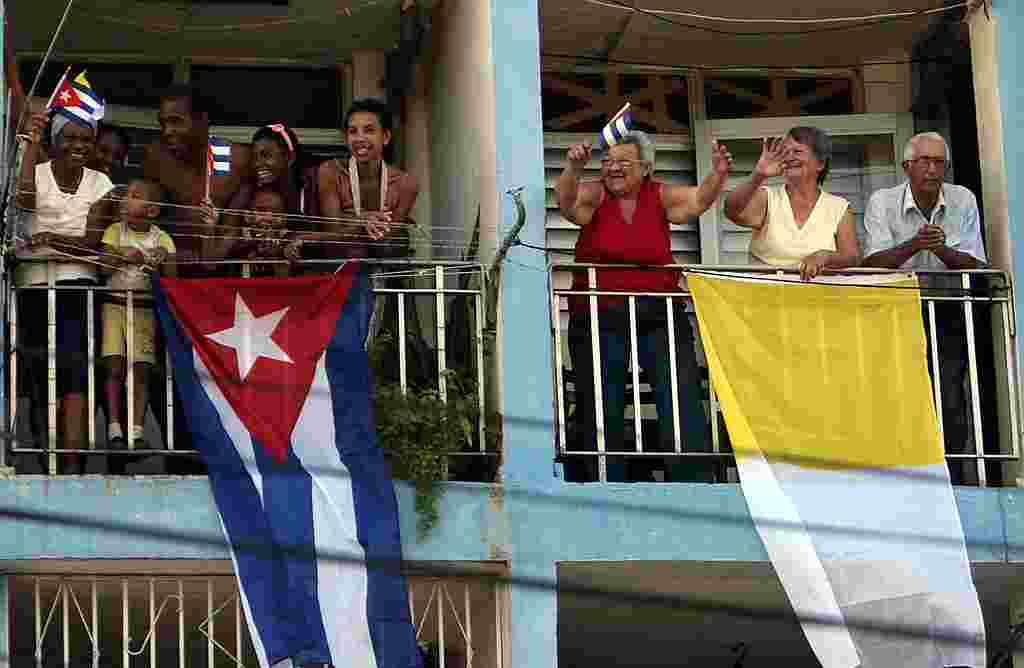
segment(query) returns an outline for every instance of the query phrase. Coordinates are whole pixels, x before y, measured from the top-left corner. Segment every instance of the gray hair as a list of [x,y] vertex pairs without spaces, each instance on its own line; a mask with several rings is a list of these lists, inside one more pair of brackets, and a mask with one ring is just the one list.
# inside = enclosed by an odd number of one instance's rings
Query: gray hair
[[819,174],[817,180],[819,185],[824,182],[829,172],[832,153],[832,141],[829,135],[822,129],[811,126],[798,126],[792,128],[787,132],[787,136],[810,149],[815,159],[823,164],[823,169]]
[[639,130],[631,130],[622,139],[619,143],[621,145],[633,145],[637,147],[640,155],[640,161],[649,166],[648,174],[654,170],[655,162],[655,145],[653,141],[647,133]]
[[916,145],[919,139],[929,139],[943,143],[945,154],[945,159],[947,164],[951,162],[951,153],[947,141],[940,133],[932,131],[919,133],[910,138],[905,144],[903,154],[903,162],[912,161],[917,157],[916,150]]

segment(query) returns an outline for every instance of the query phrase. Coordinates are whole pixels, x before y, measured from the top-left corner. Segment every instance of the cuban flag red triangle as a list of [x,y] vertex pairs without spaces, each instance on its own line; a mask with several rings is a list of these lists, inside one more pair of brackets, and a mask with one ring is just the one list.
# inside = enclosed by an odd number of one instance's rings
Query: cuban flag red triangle
[[316,366],[332,336],[352,281],[352,272],[344,272],[329,282],[320,277],[299,277],[288,279],[212,279],[199,282],[182,279],[162,279],[161,284],[175,313],[188,311],[189,317],[179,319],[196,355],[201,359],[241,421],[253,436],[277,461],[283,462],[287,456],[292,432],[309,392]]

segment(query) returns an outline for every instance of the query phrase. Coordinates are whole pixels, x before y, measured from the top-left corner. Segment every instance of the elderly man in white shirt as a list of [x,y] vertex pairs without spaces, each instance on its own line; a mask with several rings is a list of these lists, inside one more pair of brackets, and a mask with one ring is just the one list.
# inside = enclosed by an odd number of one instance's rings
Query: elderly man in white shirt
[[[945,139],[937,133],[929,132],[916,135],[905,146],[903,165],[907,180],[901,185],[876,191],[870,198],[864,216],[865,241],[863,266],[923,271],[966,270],[984,266],[987,261],[982,238],[979,212],[975,195],[966,188],[943,181],[950,154]],[[943,429],[947,453],[961,454],[966,451],[968,440],[967,417],[967,398],[964,387],[967,362],[965,351],[966,334],[962,308],[958,302],[941,302],[936,304],[936,328],[940,353],[939,376],[942,392]],[[937,276],[924,276],[921,284],[930,287],[959,287],[959,280],[944,280]],[[952,484],[962,484],[963,466],[950,465]]]

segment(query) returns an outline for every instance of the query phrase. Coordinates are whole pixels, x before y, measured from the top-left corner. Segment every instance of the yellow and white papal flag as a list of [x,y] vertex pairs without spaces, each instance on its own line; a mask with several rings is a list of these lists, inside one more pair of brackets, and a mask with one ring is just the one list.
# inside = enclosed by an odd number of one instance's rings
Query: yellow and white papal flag
[[929,379],[919,290],[914,275],[829,278],[829,285],[752,277],[688,274],[711,375],[735,451],[743,491],[757,529],[812,648],[824,668],[940,668],[953,665],[984,668],[986,655],[983,619],[966,552],[962,527],[946,468]]

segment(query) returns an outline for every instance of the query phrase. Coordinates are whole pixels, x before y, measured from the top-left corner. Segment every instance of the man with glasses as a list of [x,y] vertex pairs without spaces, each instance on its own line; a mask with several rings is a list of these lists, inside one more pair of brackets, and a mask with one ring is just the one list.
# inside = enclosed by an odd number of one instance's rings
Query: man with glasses
[[[876,191],[871,196],[864,214],[865,248],[864,266],[927,272],[974,269],[984,266],[987,261],[982,238],[979,212],[975,195],[966,188],[943,181],[949,157],[948,144],[939,133],[927,132],[916,135],[908,141],[903,154],[903,168],[908,180],[901,185]],[[944,437],[947,454],[964,454],[968,446],[967,395],[964,385],[967,367],[965,324],[962,305],[957,301],[936,302],[935,310]],[[959,276],[926,275],[920,277],[922,287],[941,291],[940,296],[948,296],[961,285]],[[963,484],[963,466],[958,462],[950,466],[952,484]]]
[[[655,146],[644,132],[632,131],[610,149],[601,161],[600,180],[582,181],[581,176],[592,154],[589,145],[570,146],[566,166],[555,188],[561,215],[581,228],[575,251],[577,263],[646,265],[659,267],[673,263],[670,224],[682,224],[700,215],[716,202],[726,182],[732,159],[725,147],[716,144],[712,153],[712,169],[699,186],[661,183],[653,178]],[[596,282],[600,292],[624,292],[638,294],[632,314],[625,297],[599,296],[597,322],[592,323],[588,296],[570,296],[569,348],[575,374],[575,434],[581,442],[573,449],[597,450],[597,408],[591,326],[598,329],[605,451],[622,453],[626,451],[624,421],[631,334],[635,326],[637,350],[632,354],[652,384],[659,429],[649,448],[669,453],[675,449],[675,429],[669,347],[668,310],[664,295],[680,292],[680,273],[676,268],[598,268]],[[683,451],[707,452],[708,433],[695,355],[693,334],[683,299],[673,299],[673,311],[678,420]],[[566,463],[567,479],[595,480],[595,457],[586,457],[581,468],[577,459]],[[608,480],[614,482],[630,480],[624,456],[608,457]],[[670,457],[666,469],[668,479],[678,482],[694,477],[679,457]],[[585,270],[574,272],[574,291],[588,290],[588,274]]]

